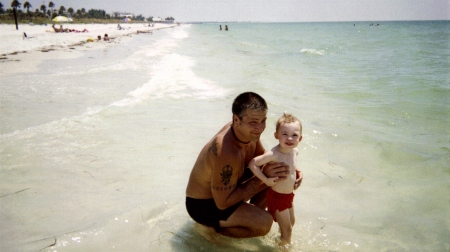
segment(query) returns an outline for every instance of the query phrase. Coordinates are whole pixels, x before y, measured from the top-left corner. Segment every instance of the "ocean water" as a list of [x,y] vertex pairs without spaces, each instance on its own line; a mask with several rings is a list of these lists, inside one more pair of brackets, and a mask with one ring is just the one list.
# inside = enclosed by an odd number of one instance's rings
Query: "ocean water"
[[18,247],[24,250],[73,251],[123,250],[152,251],[276,251],[277,225],[264,237],[248,239],[233,239],[207,234],[190,219],[184,207],[184,193],[190,171],[201,148],[231,117],[231,102],[240,92],[253,91],[263,96],[269,104],[267,129],[261,138],[267,150],[277,143],[273,136],[276,120],[284,111],[295,114],[303,123],[303,140],[299,146],[298,164],[304,175],[304,180],[295,197],[296,223],[293,232],[293,251],[448,251],[450,232],[450,112],[449,21],[424,22],[334,23],[228,23],[229,31],[219,31],[219,24],[191,24],[156,32],[152,35],[136,35],[115,46],[88,52],[81,58],[42,62],[38,72],[1,76],[0,217],[2,228],[0,246],[7,250]]

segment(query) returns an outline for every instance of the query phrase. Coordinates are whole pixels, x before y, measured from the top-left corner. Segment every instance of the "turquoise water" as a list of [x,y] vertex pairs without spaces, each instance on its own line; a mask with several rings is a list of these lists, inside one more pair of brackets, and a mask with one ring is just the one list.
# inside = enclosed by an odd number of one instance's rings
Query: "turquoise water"
[[[345,23],[230,23],[228,32],[219,30],[219,24],[194,24],[156,32],[152,36],[144,35],[134,36],[117,46],[89,52],[79,59],[44,62],[39,72],[2,76],[0,82],[1,94],[1,191],[7,193],[14,184],[28,185],[19,202],[11,197],[0,197],[0,205],[17,206],[1,210],[4,217],[21,208],[14,218],[2,218],[2,226],[15,225],[14,237],[22,237],[18,244],[57,236],[56,250],[66,251],[106,249],[180,251],[196,250],[247,251],[273,251],[278,228],[275,223],[267,237],[237,240],[220,237],[207,241],[184,210],[184,192],[190,170],[201,148],[231,117],[231,102],[238,93],[250,90],[261,94],[269,103],[268,124],[262,140],[267,150],[277,143],[273,136],[275,120],[286,110],[302,120],[304,129],[298,162],[305,177],[301,188],[296,191],[295,210],[297,221],[293,231],[294,251],[449,250],[450,222],[450,176],[449,159],[450,145],[449,22],[384,22],[371,26],[369,22]],[[75,205],[87,210],[71,216],[70,222],[64,212]],[[39,223],[40,228],[33,232],[33,226],[29,223]],[[2,231],[2,237],[9,237],[10,232]],[[9,248],[8,241],[2,240],[3,247]],[[54,222],[39,222],[50,217]],[[41,233],[47,227],[54,232]],[[33,181],[40,181],[41,187],[35,186]],[[40,212],[51,212],[51,216]]]
[[[326,231],[326,225],[321,231],[327,234],[327,239],[336,241],[337,236],[343,236],[361,249],[439,249],[448,250],[449,220],[449,164],[450,108],[449,57],[450,53],[449,22],[383,22],[378,26],[367,23],[304,23],[282,24],[229,24],[230,32],[219,32],[215,24],[192,26],[189,36],[177,51],[197,60],[193,71],[218,83],[223,87],[232,91],[230,95],[250,89],[262,94],[269,102],[272,123],[284,110],[293,113],[303,120],[305,129],[304,152],[299,158],[305,173],[305,183],[299,191],[297,213],[299,222],[297,232],[302,233],[302,215],[306,213],[306,219],[327,218],[327,222],[338,223],[332,235]],[[272,145],[276,144],[270,135],[274,128],[269,124],[265,140]],[[298,242],[307,243],[304,232],[298,236]],[[314,250],[319,248],[302,245],[298,249]],[[319,249],[334,249],[331,243]],[[350,229],[349,233],[342,232],[341,228]]]

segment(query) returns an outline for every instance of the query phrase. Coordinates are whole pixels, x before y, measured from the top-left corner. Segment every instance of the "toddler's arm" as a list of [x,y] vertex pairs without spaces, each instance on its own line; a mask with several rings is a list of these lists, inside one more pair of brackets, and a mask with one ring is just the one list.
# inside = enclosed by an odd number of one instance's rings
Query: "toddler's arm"
[[268,186],[272,186],[276,184],[275,180],[279,179],[277,178],[279,177],[268,178],[265,176],[261,170],[261,166],[265,164],[277,160],[274,160],[274,156],[272,152],[270,151],[262,155],[256,157],[251,160],[249,164],[249,167],[255,176],[258,178]]

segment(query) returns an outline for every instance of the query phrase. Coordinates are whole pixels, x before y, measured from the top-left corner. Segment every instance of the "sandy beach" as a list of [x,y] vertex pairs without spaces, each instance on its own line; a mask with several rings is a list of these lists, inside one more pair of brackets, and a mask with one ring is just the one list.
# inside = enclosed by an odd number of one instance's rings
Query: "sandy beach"
[[[147,43],[152,42],[156,51],[161,50],[156,40],[161,39],[158,32],[169,31],[177,25],[157,24],[152,27],[146,27],[142,24],[120,24],[126,30],[117,30],[117,24],[104,25],[100,24],[64,24],[64,28],[75,29],[88,29],[87,33],[53,33],[51,26],[21,25],[17,31],[14,25],[0,25],[0,84],[2,88],[1,105],[1,131],[0,158],[1,162],[0,177],[0,223],[2,227],[0,243],[0,251],[52,251],[55,245],[58,251],[69,244],[79,245],[80,231],[84,230],[91,235],[108,234],[85,244],[88,248],[68,248],[77,251],[96,251],[113,247],[123,249],[132,246],[133,239],[116,246],[114,241],[123,236],[124,226],[136,222],[139,230],[125,231],[130,237],[137,232],[143,240],[156,234],[152,215],[173,207],[169,200],[148,205],[151,200],[143,200],[129,195],[150,195],[139,191],[148,191],[149,176],[138,172],[131,177],[124,175],[129,168],[130,161],[113,161],[113,166],[95,158],[96,154],[90,151],[83,155],[76,154],[76,158],[91,157],[85,160],[78,171],[66,163],[57,161],[59,154],[53,153],[48,155],[26,146],[32,130],[48,137],[58,131],[50,125],[60,120],[65,121],[74,115],[81,112],[81,117],[96,115],[90,113],[84,114],[86,107],[93,107],[110,102],[108,96],[123,97],[133,86],[123,86],[124,80],[129,79],[130,70],[118,70],[120,63],[116,56],[100,56],[107,52],[130,51],[136,48],[127,44],[135,35]],[[52,107],[32,105],[21,112],[15,110],[21,106],[7,104],[15,95],[6,91],[10,87],[20,93],[17,101],[22,104],[39,102],[40,91],[22,90],[20,78],[25,80],[23,87],[42,90],[46,93],[46,104],[56,104],[53,95],[66,88],[72,89],[59,94],[63,103]],[[79,73],[74,68],[78,66],[84,67],[84,62],[95,59],[114,61],[110,75],[117,73],[117,78],[110,77],[97,73],[94,68],[90,74],[86,69]],[[10,128],[6,126],[19,117],[32,123],[27,125],[28,129],[16,125]],[[53,71],[53,66],[58,67],[59,63],[48,67],[48,62],[69,62],[70,69]],[[20,135],[24,142],[19,143],[19,149],[10,145],[9,138]],[[103,37],[106,32],[111,41],[85,42],[90,38],[94,39],[99,35]],[[109,90],[89,94],[95,85],[103,86]],[[118,180],[128,181],[135,186],[117,186]],[[57,149],[62,150],[73,144],[64,141]],[[115,234],[103,231],[103,224],[115,230]],[[132,165],[132,169],[143,170],[144,163]],[[23,156],[24,152],[32,151],[34,158],[29,159]],[[128,214],[129,208],[140,213],[124,217],[122,213]],[[111,172],[119,162],[122,172]],[[30,166],[21,166],[19,160],[28,160]],[[88,135],[76,133],[77,142]],[[111,151],[122,160],[127,160],[119,152]],[[184,213],[183,205],[176,205],[178,212]],[[84,107],[72,114],[72,107]],[[23,32],[27,32],[29,39],[23,39]],[[154,32],[138,34],[137,30]],[[39,144],[46,145],[46,140],[40,139]],[[118,78],[124,78],[116,84],[113,80]],[[52,127],[48,132],[44,133],[46,126]],[[64,151],[66,158],[73,155]],[[32,111],[32,107],[38,108],[40,112]],[[144,207],[142,216],[139,207]],[[58,114],[58,107],[63,109]],[[98,150],[106,148],[94,147]],[[37,117],[29,116],[36,113]],[[97,167],[91,170],[93,164]],[[94,216],[101,215],[100,219]],[[131,81],[129,85],[136,84]],[[135,160],[141,159],[135,156]]]
[[[76,30],[80,32],[68,32],[58,33],[54,32],[51,24],[45,25],[19,24],[19,28],[17,31],[15,25],[0,25],[0,38],[2,42],[0,45],[0,62],[1,66],[0,73],[5,74],[9,74],[24,71],[35,71],[37,64],[43,60],[52,59],[76,58],[81,51],[111,46],[119,43],[131,35],[138,35],[138,31],[143,33],[139,35],[149,35],[156,30],[178,26],[175,24],[164,24],[156,23],[151,27],[143,23],[123,23],[119,25],[124,29],[118,30],[118,24],[78,24],[62,23],[64,29]],[[105,34],[108,34],[109,41],[103,40]],[[98,41],[97,36],[101,36],[102,40]],[[60,24],[56,24],[55,27],[59,28]],[[26,32],[27,38],[23,37]],[[86,29],[88,32],[81,32]]]

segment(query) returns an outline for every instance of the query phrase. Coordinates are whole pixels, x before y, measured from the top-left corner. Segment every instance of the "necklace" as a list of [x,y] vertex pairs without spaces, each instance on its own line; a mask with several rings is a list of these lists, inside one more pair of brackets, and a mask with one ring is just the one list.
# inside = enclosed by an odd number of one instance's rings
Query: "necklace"
[[231,126],[231,129],[234,136],[240,143],[244,144],[248,144],[252,141],[245,142],[241,141],[236,135],[234,131],[233,126]]

